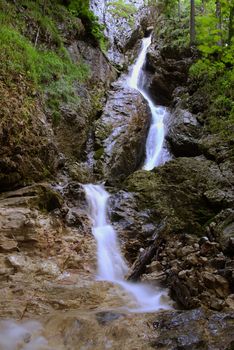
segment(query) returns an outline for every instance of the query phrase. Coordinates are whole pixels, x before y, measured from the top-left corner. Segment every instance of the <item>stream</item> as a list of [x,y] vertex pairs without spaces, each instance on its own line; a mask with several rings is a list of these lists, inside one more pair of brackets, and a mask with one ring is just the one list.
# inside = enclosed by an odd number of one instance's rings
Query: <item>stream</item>
[[[169,305],[162,301],[164,296],[166,296],[165,292],[153,289],[152,287],[141,283],[135,283],[127,282],[124,278],[128,271],[128,267],[122,256],[118,242],[117,235],[113,227],[108,221],[108,201],[109,195],[101,185],[88,184],[83,186],[85,191],[90,210],[90,217],[92,224],[92,231],[97,243],[98,279],[112,282],[119,285],[130,295],[136,304],[135,307],[127,308],[129,312],[151,312],[162,309],[170,309]],[[133,66],[131,74],[127,78],[127,82],[130,87],[139,91],[147,101],[152,115],[152,119],[146,143],[146,158],[144,164],[143,169],[150,170],[157,166],[166,162],[169,158],[168,152],[163,148],[165,137],[164,119],[167,113],[165,107],[156,107],[144,89],[144,75],[143,68],[146,58],[147,50],[151,43],[151,36],[143,38],[141,50],[136,62]]]
[[[130,270],[121,252],[117,233],[111,224],[108,216],[108,201],[110,196],[101,184],[88,184],[83,185],[89,207],[89,216],[92,223],[92,232],[97,244],[97,264],[98,268],[96,281],[92,282],[93,294],[98,296],[98,301],[94,300],[87,308],[88,312],[83,313],[81,309],[73,315],[70,311],[66,314],[60,312],[56,315],[51,315],[46,324],[33,320],[17,322],[3,319],[0,323],[0,350],[42,350],[63,349],[66,344],[62,344],[60,340],[63,336],[63,332],[57,333],[57,328],[63,329],[66,325],[68,334],[65,338],[79,346],[79,349],[90,349],[101,350],[111,348],[113,340],[106,344],[105,335],[98,337],[98,347],[90,342],[97,338],[96,332],[104,332],[106,328],[93,328],[88,324],[93,322],[91,308],[100,310],[101,317],[119,317],[125,313],[126,317],[125,321],[134,328],[136,323],[141,327],[142,320],[140,314],[154,312],[154,311],[171,309],[166,290],[162,290],[156,286],[126,281],[125,277]],[[164,147],[165,131],[164,122],[167,115],[166,107],[155,106],[144,87],[144,64],[148,48],[151,43],[151,36],[143,39],[140,53],[127,79],[127,83],[130,88],[137,90],[141,93],[147,102],[151,113],[151,123],[146,144],[146,155],[143,169],[149,170],[164,163],[169,159],[169,155]],[[122,303],[114,307],[115,302],[109,304],[113,311],[104,311],[100,300],[101,294],[105,304],[107,298],[120,299]],[[77,340],[73,340],[73,324],[69,323],[74,317],[77,327],[78,336]],[[82,290],[87,288],[85,300],[89,301],[90,287],[82,287],[76,286]],[[118,345],[127,341],[123,337],[117,338]],[[88,325],[84,332],[79,326],[80,322]],[[124,329],[124,325],[120,319],[119,327]],[[138,345],[140,340],[136,336],[135,340]],[[134,319],[128,317],[135,312]],[[75,290],[76,284],[73,284],[71,290]],[[82,321],[77,321],[78,315]],[[106,290],[102,294],[101,288]],[[143,325],[147,328],[147,321]],[[55,334],[52,339],[50,333]],[[116,339],[114,335],[109,338]],[[122,312],[116,314],[114,312]]]

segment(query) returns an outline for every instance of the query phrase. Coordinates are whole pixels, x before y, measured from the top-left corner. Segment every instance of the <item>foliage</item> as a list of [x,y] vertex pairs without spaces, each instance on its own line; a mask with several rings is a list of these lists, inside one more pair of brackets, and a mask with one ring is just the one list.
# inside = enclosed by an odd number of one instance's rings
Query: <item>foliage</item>
[[113,16],[127,19],[129,24],[129,25],[133,25],[133,17],[132,17],[136,12],[137,11],[136,7],[132,4],[128,4],[123,0],[115,0],[117,1],[112,1],[108,2],[109,11]]
[[233,139],[234,111],[234,71],[233,67],[227,68],[226,63],[219,60],[211,60],[207,58],[199,60],[190,67],[190,75],[193,80],[196,80],[202,95],[206,96],[208,108],[205,112],[206,127],[212,132],[221,134],[227,139]]
[[82,20],[86,26],[87,32],[99,43],[100,47],[103,51],[106,51],[107,45],[107,41],[104,35],[104,26],[99,23],[98,19],[90,9],[89,6],[89,0],[70,0],[69,3],[68,7],[71,13],[78,17],[82,19]]
[[[1,17],[3,25],[0,28],[0,58],[1,62],[0,71],[1,76],[8,80],[19,74],[25,77],[29,82],[33,84],[35,89],[45,94],[47,107],[49,107],[54,121],[58,121],[60,113],[60,107],[61,103],[66,103],[72,105],[79,103],[79,98],[75,90],[75,82],[85,80],[89,74],[88,66],[81,62],[73,63],[70,58],[68,53],[63,44],[63,38],[60,34],[56,21],[53,15],[43,17],[40,5],[40,1],[36,2],[22,0],[23,6],[27,8],[22,17],[14,12],[14,7],[5,2],[1,2],[0,6],[2,10]],[[56,46],[53,50],[45,46],[43,42],[36,46],[34,42],[30,41],[31,37],[27,37],[22,34],[26,33],[25,28],[27,27],[25,21],[30,17],[36,23],[41,32],[44,31],[50,34],[50,38],[52,38],[52,47],[56,42]],[[17,21],[13,21],[12,18],[17,18]]]
[[[199,58],[190,68],[190,78],[195,84],[202,95],[206,96],[207,109],[204,116],[205,126],[212,132],[222,134],[227,139],[233,138],[234,104],[234,49],[233,26],[234,6],[233,1],[229,0],[211,1],[213,0],[196,0],[195,3],[196,44]],[[183,0],[147,0],[148,4],[155,6],[160,15],[157,20],[156,33],[158,37],[162,38],[164,42],[172,46],[189,46],[190,2]]]

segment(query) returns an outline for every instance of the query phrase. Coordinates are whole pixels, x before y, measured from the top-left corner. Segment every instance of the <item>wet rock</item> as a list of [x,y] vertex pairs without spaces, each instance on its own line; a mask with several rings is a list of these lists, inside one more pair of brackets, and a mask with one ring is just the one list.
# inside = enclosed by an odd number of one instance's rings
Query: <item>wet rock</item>
[[105,325],[113,321],[118,319],[124,315],[122,314],[121,314],[109,311],[103,312],[96,313],[96,318],[99,324],[104,325]]
[[156,169],[152,172],[139,171],[129,177],[125,184],[125,188],[136,194],[136,201],[140,209],[151,209],[151,219],[157,222],[166,217],[171,228],[174,232],[183,230],[187,233],[192,233],[200,236],[204,230],[204,224],[216,215],[216,208],[208,204],[204,197],[204,193],[208,190],[214,188],[230,188],[229,184],[223,177],[217,165],[202,158],[179,158],[176,160],[170,161],[163,166]]
[[95,135],[96,151],[103,149],[96,164],[96,169],[100,173],[107,179],[109,183],[114,183],[117,181],[121,181],[139,167],[143,159],[145,151],[145,143],[150,122],[146,103],[141,95],[137,92],[126,87],[126,81],[122,80],[114,85],[114,89],[110,94],[104,112],[95,125]]
[[186,312],[176,313],[167,313],[160,315],[156,322],[157,324],[157,332],[151,339],[151,346],[156,349],[163,349],[172,350],[176,349],[187,350],[201,350],[208,349],[212,350],[221,349],[229,349],[234,339],[233,332],[233,312],[229,311],[225,313],[212,312],[201,309],[197,309]]
[[170,126],[166,137],[170,145],[171,150],[174,155],[178,157],[181,156],[189,157],[193,157],[202,154],[198,146],[199,144],[199,139],[201,136],[201,127],[197,121],[196,117],[189,112],[188,111],[177,108],[170,115],[170,119],[168,122]]
[[161,48],[157,43],[153,42],[153,44],[147,56],[147,60],[146,69],[152,74],[147,83],[146,87],[156,103],[167,106],[171,104],[173,99],[173,92],[178,86],[185,85],[187,81],[187,76],[188,70],[192,62],[191,55],[192,55],[190,50],[181,50],[168,46]]
[[84,227],[85,223],[89,222],[88,221],[87,212],[81,209],[75,208],[69,208],[65,218],[66,222],[68,225],[69,226]]

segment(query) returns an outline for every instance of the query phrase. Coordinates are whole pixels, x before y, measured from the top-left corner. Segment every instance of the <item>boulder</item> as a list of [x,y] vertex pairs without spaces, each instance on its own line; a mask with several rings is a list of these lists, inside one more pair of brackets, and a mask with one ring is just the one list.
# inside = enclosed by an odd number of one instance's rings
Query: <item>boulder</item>
[[200,158],[178,158],[167,163],[151,172],[141,171],[136,172],[128,178],[124,185],[124,188],[135,194],[139,210],[151,209],[151,219],[157,223],[166,218],[172,232],[179,232],[183,231],[197,235],[202,235],[206,223],[215,216],[218,210],[225,207],[228,207],[229,203],[222,202],[219,207],[215,207],[209,203],[205,197],[206,190],[219,189],[223,191],[227,191],[231,189],[229,182],[223,177],[218,166],[213,162]]
[[199,148],[199,140],[201,136],[202,130],[195,116],[188,111],[178,108],[171,112],[168,122],[169,126],[168,131],[166,138],[169,143],[172,154],[178,157],[192,157],[197,156],[201,154],[201,150]]
[[139,92],[127,87],[127,81],[123,78],[113,85],[113,89],[109,96],[104,110],[102,116],[95,122],[95,145],[96,171],[100,174],[112,184],[123,180],[140,166],[143,160],[145,152],[145,145],[150,121],[147,104]]
[[232,349],[234,341],[234,327],[233,325],[234,315],[233,311],[229,311],[221,313],[209,311],[201,308],[185,312],[167,312],[160,315],[155,320],[154,324],[155,330],[155,334],[151,339],[151,348],[172,350],[176,349],[185,350],[203,350],[207,349],[211,350],[222,349]]
[[168,106],[172,104],[173,98],[173,93],[176,88],[182,85],[186,85],[188,76],[188,70],[192,62],[192,54],[190,50],[180,50],[170,46],[160,47],[159,44],[153,41],[152,45],[147,55],[147,60],[145,69],[150,73],[145,87],[146,89],[157,104]]

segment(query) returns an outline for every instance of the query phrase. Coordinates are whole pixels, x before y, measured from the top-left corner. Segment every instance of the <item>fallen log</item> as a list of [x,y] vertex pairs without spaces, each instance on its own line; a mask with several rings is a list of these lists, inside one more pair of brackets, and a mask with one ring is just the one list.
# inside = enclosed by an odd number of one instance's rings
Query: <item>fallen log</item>
[[163,240],[164,240],[164,236],[167,232],[167,224],[165,219],[159,226],[156,231],[154,235],[154,238],[152,244],[142,251],[141,251],[133,264],[127,277],[127,280],[133,281],[137,281],[140,277],[145,271],[146,270],[146,266],[149,265],[154,257],[157,256],[157,252],[159,249]]

